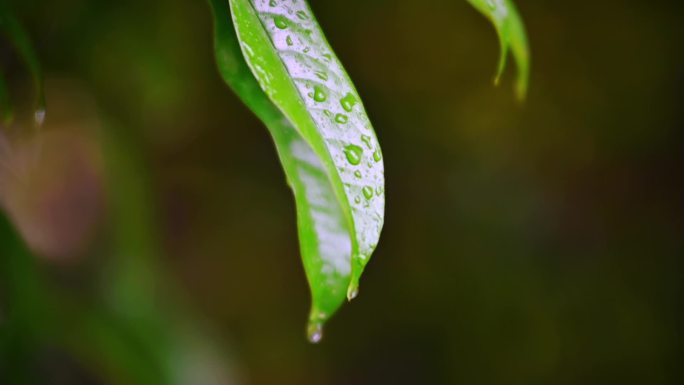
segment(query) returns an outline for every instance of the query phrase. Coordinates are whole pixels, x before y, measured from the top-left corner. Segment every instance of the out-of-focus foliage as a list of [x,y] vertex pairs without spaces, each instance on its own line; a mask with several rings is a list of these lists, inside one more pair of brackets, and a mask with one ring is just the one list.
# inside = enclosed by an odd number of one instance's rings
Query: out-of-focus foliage
[[[32,79],[33,85],[33,90],[35,101],[33,109],[33,117],[36,125],[41,125],[45,117],[45,100],[43,80],[43,76],[40,62],[26,31],[19,21],[15,17],[14,13],[6,0],[0,1],[0,36],[10,42],[14,49],[27,67]],[[7,85],[2,75],[5,71],[0,68],[0,114],[2,114],[3,125],[6,126],[12,122],[14,115]]]
[[[160,294],[153,297],[180,306],[180,314],[207,321],[215,328],[211,341],[229,347],[228,368],[239,373],[227,383],[256,384],[574,384],[681,384],[681,315],[684,191],[680,175],[684,164],[682,99],[684,55],[680,48],[682,2],[624,0],[563,2],[518,0],[534,51],[533,85],[522,108],[504,87],[491,87],[491,69],[498,56],[490,26],[466,2],[398,0],[310,1],[314,13],[363,98],[384,147],[389,205],[402,213],[387,215],[381,244],[365,272],[363,294],[328,324],[325,345],[310,346],[301,335],[309,294],[299,260],[295,212],[269,133],[224,85],[216,71],[210,11],[204,1],[16,0],[12,5],[34,44],[44,69],[49,110],[43,132],[68,143],[72,161],[52,160],[49,175],[33,174],[31,183],[41,183],[26,210],[17,210],[11,221],[46,237],[68,239],[72,253],[33,251],[35,262],[53,285],[75,295],[91,311],[114,301],[103,301],[120,256],[147,247],[135,236],[138,228],[152,226],[157,262],[129,279]],[[39,383],[98,384],[134,383],[49,341],[30,364]],[[110,139],[103,132],[124,134],[121,159],[135,159],[135,178],[122,170],[124,180],[146,181],[144,211],[107,203],[123,183],[110,181],[109,168],[96,165]],[[144,344],[124,333],[82,356],[100,359],[125,348],[145,352]],[[1,57],[10,86],[24,69],[4,40]],[[150,353],[128,353],[124,373],[157,366]],[[176,320],[178,312],[165,312],[155,299],[143,307],[163,320]],[[175,355],[188,369],[215,365],[210,359]],[[7,292],[0,289],[0,335],[8,319]],[[151,284],[152,275],[178,282],[178,291]],[[114,245],[115,232],[126,230],[131,244],[124,250]],[[54,335],[69,336],[86,327],[72,321]],[[59,314],[75,320],[80,309],[60,303]],[[114,230],[114,217],[132,215],[127,229]],[[93,231],[64,231],[72,220],[78,230],[94,216]],[[205,344],[174,339],[182,351]],[[79,204],[100,195],[106,204]],[[26,237],[28,245],[52,245]],[[1,191],[11,181],[3,173]],[[3,171],[8,154],[0,150]],[[23,143],[11,143],[20,155]],[[3,239],[0,257],[7,256]]]
[[530,70],[530,51],[524,25],[521,17],[515,5],[512,0],[468,0],[474,7],[491,21],[495,28],[498,36],[500,47],[500,51],[499,63],[495,79],[495,84],[498,84],[506,66],[509,50],[511,51],[516,62],[518,74],[515,88],[517,96],[520,100],[524,100],[526,96],[529,84]]

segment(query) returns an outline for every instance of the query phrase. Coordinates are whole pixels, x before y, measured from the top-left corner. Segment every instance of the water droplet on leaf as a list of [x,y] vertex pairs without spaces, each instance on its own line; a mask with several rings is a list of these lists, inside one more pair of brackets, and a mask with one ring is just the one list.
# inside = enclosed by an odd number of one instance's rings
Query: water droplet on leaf
[[351,112],[353,108],[357,101],[353,94],[349,93],[347,93],[341,100],[340,98],[340,103],[344,110],[348,112]]
[[363,186],[362,192],[364,196],[367,200],[370,200],[373,196],[373,188],[369,186],[365,186],[364,188]]
[[382,155],[380,149],[378,148],[373,154],[373,159],[377,162],[381,161],[382,159]]
[[348,118],[346,115],[342,114],[337,114],[335,117],[335,121],[338,123],[343,124],[348,122]]
[[314,85],[314,90],[313,99],[317,102],[323,102],[327,100],[327,94],[323,87],[316,85],[315,87]]
[[345,155],[349,163],[353,165],[357,165],[361,163],[362,158],[363,150],[361,147],[351,144],[347,146],[344,148]]
[[278,15],[274,17],[274,22],[277,28],[282,29],[286,29],[288,26],[288,21],[284,16]]
[[361,139],[366,145],[370,150],[372,147],[371,141],[371,137],[366,135],[362,135]]

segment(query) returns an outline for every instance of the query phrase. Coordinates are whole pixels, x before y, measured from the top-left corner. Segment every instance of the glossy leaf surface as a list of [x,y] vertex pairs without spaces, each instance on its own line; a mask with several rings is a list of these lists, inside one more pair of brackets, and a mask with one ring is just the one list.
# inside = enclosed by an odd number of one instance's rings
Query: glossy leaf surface
[[224,79],[253,112],[265,123],[274,139],[289,184],[295,195],[301,252],[312,295],[312,306],[309,323],[309,337],[314,343],[320,339],[322,325],[339,307],[346,297],[353,298],[358,291],[358,280],[377,243],[384,219],[384,176],[381,152],[375,135],[355,89],[327,43],[310,9],[304,1],[258,1],[240,0],[230,1],[230,11],[225,0],[211,0],[215,18],[215,47],[219,69]]
[[530,68],[530,55],[528,43],[524,25],[517,9],[512,0],[468,0],[475,8],[489,19],[496,29],[500,44],[500,59],[494,83],[498,82],[505,68],[509,50],[511,51],[516,62],[518,73],[516,83],[516,93],[518,98],[522,100],[526,97],[529,80]]

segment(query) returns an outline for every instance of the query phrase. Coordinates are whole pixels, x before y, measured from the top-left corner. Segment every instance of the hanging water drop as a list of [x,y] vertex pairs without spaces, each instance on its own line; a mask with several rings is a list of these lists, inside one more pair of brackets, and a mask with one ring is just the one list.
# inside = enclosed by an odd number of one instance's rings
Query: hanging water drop
[[308,339],[311,343],[315,344],[319,343],[322,339],[323,335],[323,330],[322,323],[318,321],[310,321],[307,332]]
[[299,12],[298,10],[296,14],[299,19],[304,20],[308,20],[309,17],[308,16],[305,12],[300,10]]
[[320,79],[326,81],[328,80],[328,74],[326,72],[320,71],[318,71],[314,74]]
[[[359,288],[358,279],[353,278],[352,283],[351,281],[347,289],[347,297],[348,301],[351,301],[357,297],[359,293]],[[361,258],[363,258],[363,255],[360,255]]]
[[335,121],[340,124],[344,124],[348,122],[348,118],[346,115],[337,113],[335,117]]
[[288,46],[293,46],[293,41],[292,37],[288,35],[286,39],[286,42]]
[[357,297],[359,292],[358,287],[357,287],[348,291],[347,298],[349,302]]
[[351,144],[346,146],[344,150],[347,161],[352,165],[357,165],[361,163],[363,151],[361,147]]
[[354,175],[358,178],[362,178],[362,174],[361,171],[357,170],[358,171],[355,171]]

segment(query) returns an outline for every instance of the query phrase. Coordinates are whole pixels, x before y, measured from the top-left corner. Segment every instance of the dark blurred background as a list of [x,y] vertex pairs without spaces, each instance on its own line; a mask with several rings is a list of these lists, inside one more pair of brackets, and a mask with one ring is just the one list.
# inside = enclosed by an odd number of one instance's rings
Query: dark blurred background
[[[49,336],[64,333],[64,326],[45,331],[27,365],[37,384],[131,384],[169,347],[177,353],[159,371],[182,367],[184,375],[171,375],[175,384],[682,384],[682,302],[684,118],[684,3],[677,1],[516,1],[526,24],[532,51],[531,91],[524,106],[516,102],[512,89],[514,66],[509,67],[504,85],[492,86],[498,51],[495,32],[485,19],[462,0],[311,0],[312,8],[362,96],[383,148],[386,166],[387,216],[381,242],[362,282],[361,295],[333,319],[320,346],[309,345],[304,332],[310,295],[299,257],[293,200],[267,131],[220,80],[214,63],[211,14],[205,1],[16,0],[12,5],[31,37],[45,72],[48,110],[42,133],[9,140],[11,148],[0,159],[5,169],[25,171],[0,173],[0,189],[6,211],[31,249],[45,284],[74,294],[88,311],[105,305],[139,335],[128,339],[108,335],[105,327],[79,349],[69,349]],[[22,72],[4,47],[2,61],[15,77],[13,89],[21,89]],[[53,298],[51,307],[68,326],[72,308]],[[72,326],[73,336],[89,328]],[[116,365],[107,359],[121,351]],[[6,364],[5,377],[17,368]],[[38,145],[41,156],[31,161]]]

